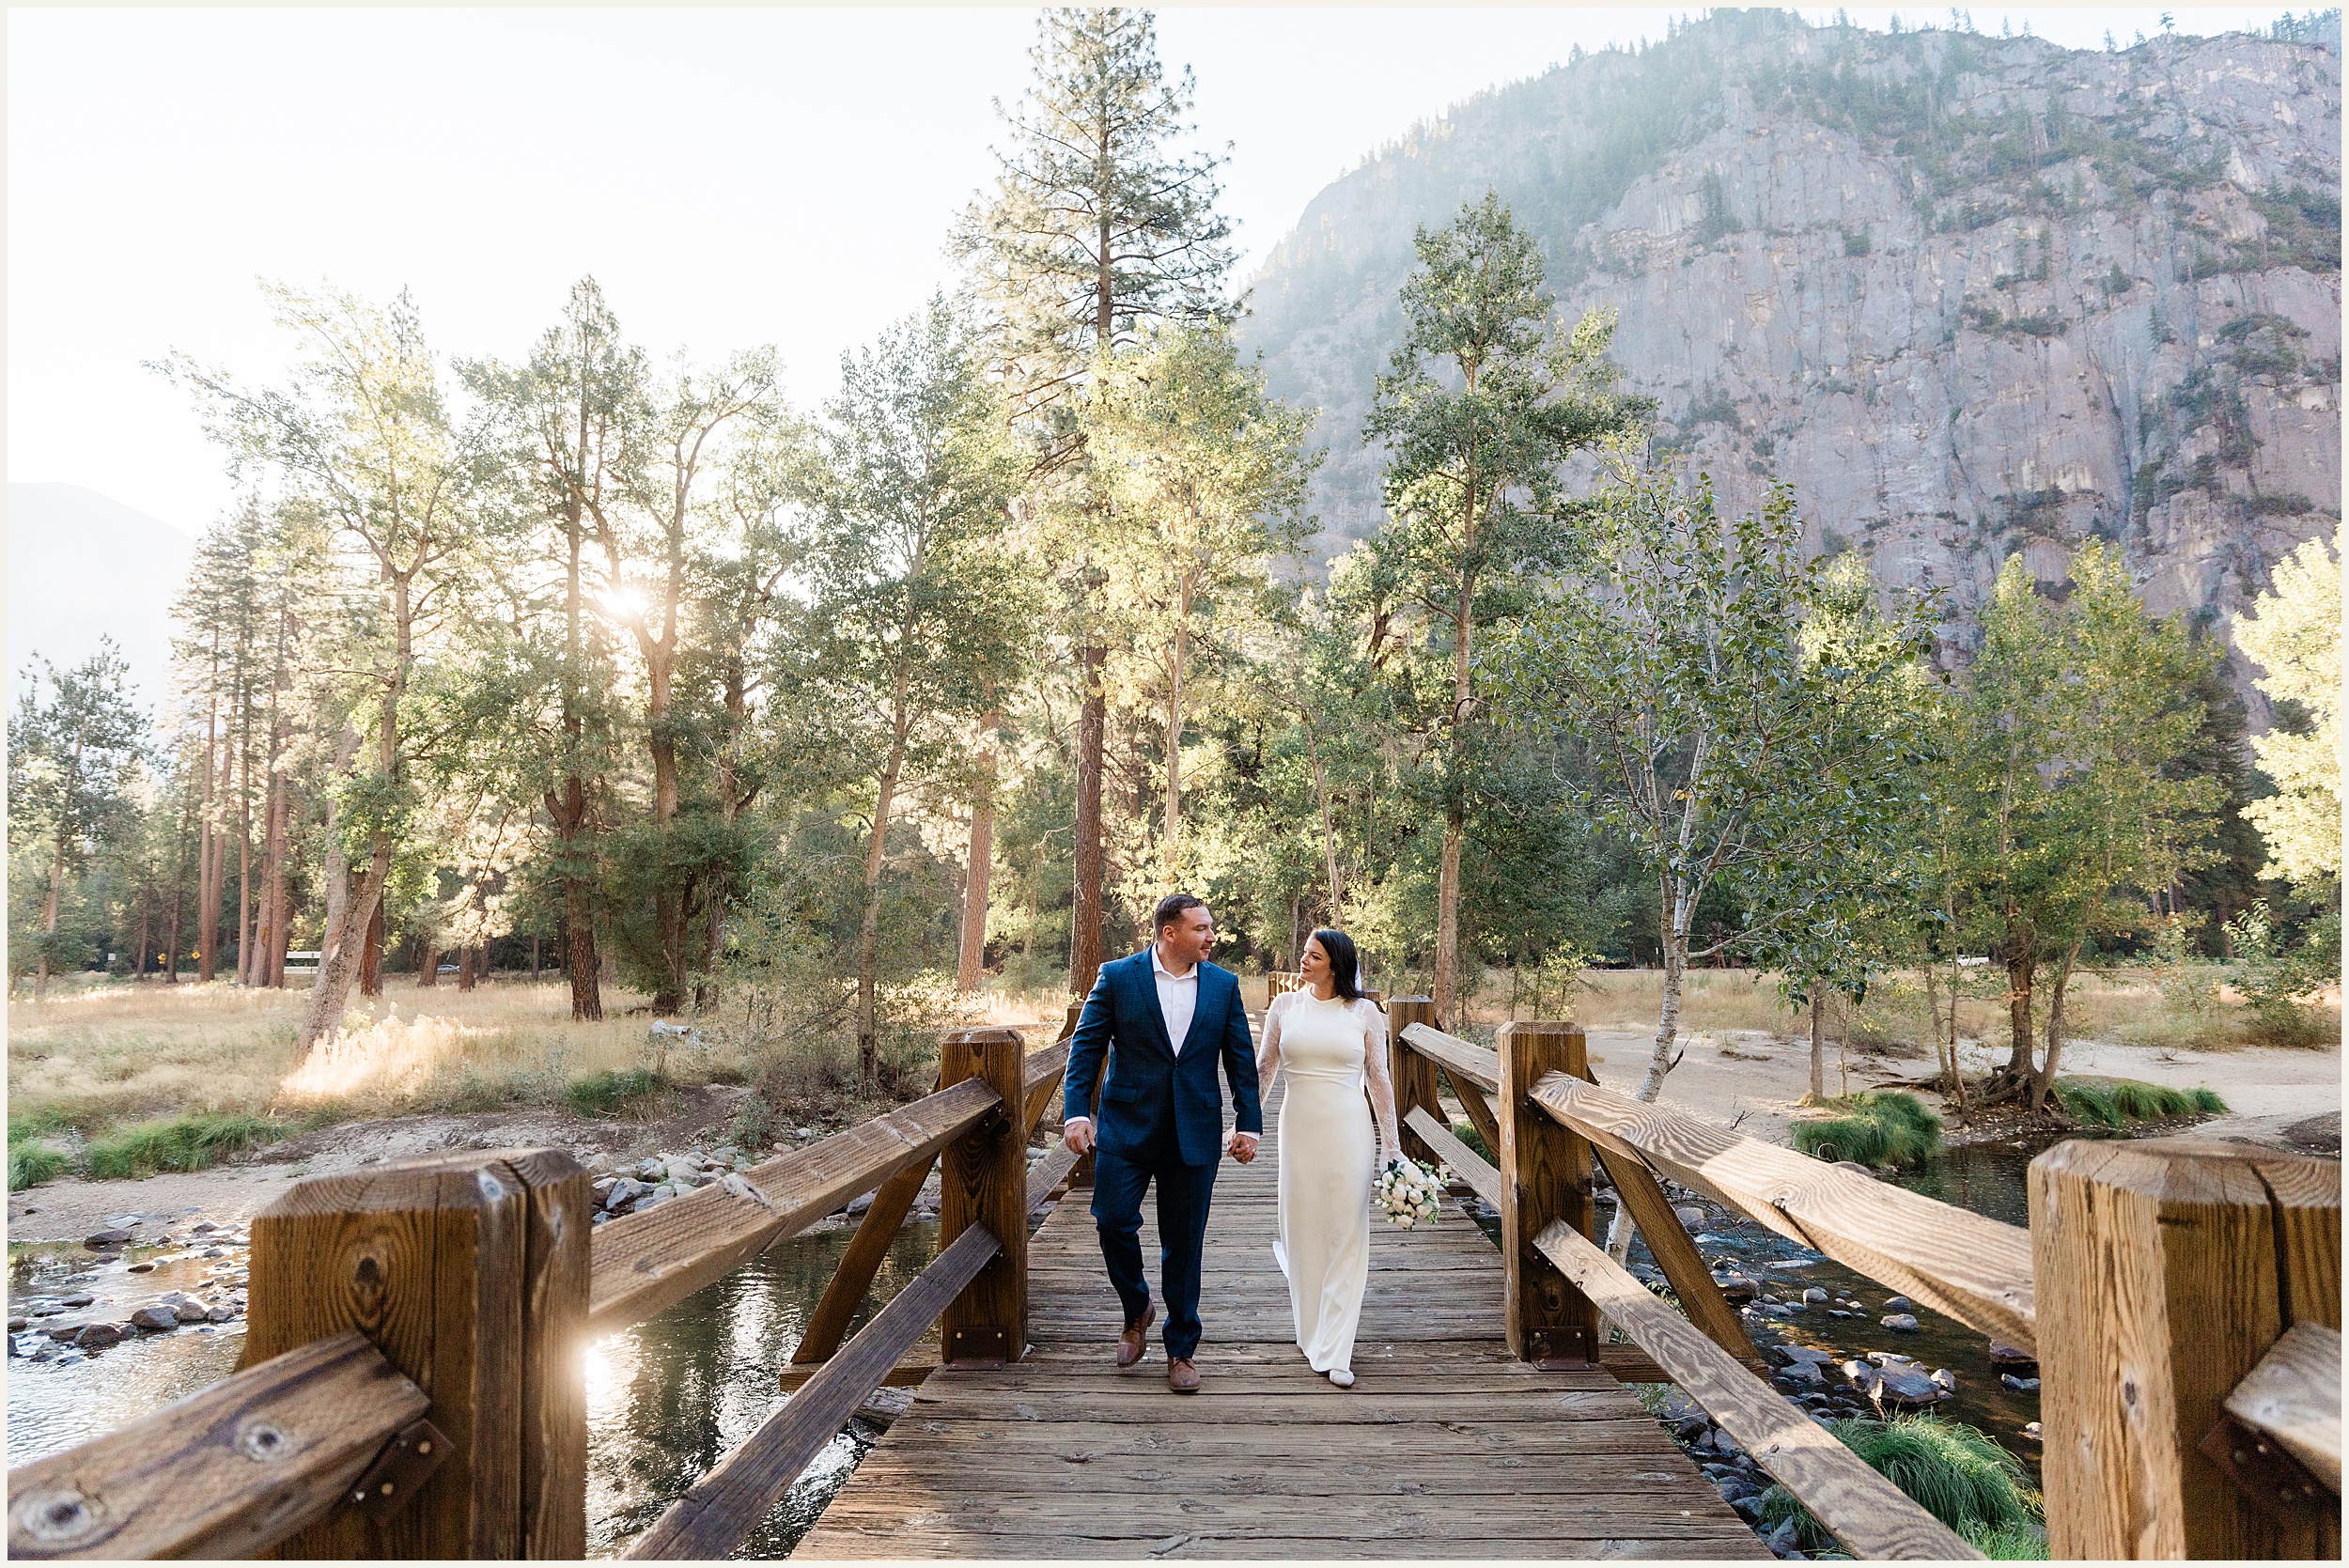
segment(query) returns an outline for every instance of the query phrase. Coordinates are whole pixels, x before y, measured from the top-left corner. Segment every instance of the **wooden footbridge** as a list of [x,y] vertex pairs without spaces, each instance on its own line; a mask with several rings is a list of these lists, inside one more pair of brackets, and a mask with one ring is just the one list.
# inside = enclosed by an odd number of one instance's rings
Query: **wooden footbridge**
[[[8,1476],[10,1556],[580,1557],[587,1486],[583,1343],[671,1305],[864,1192],[874,1199],[807,1330],[779,1410],[630,1545],[631,1558],[710,1559],[735,1550],[878,1386],[915,1382],[915,1400],[800,1545],[804,1557],[1758,1557],[1764,1548],[1621,1385],[1624,1379],[1676,1382],[1859,1558],[1979,1556],[1775,1390],[1658,1183],[1676,1180],[2041,1360],[2049,1543],[2057,1558],[2339,1558],[2341,1382],[2339,1163],[2197,1141],[2061,1144],[2033,1162],[2027,1233],[1596,1087],[1574,1025],[1510,1024],[1490,1050],[1436,1030],[1425,998],[1392,1002],[1392,1065],[1413,1154],[1447,1160],[1501,1213],[1499,1254],[1464,1217],[1409,1234],[1377,1225],[1352,1390],[1335,1390],[1302,1364],[1270,1250],[1272,1159],[1220,1176],[1203,1295],[1202,1392],[1167,1393],[1159,1353],[1120,1374],[1109,1351],[1118,1322],[1079,1185],[1031,1234],[1034,1211],[1087,1176],[1065,1150],[1031,1160],[1058,1097],[1066,1041],[1030,1053],[1013,1030],[965,1031],[943,1041],[939,1090],[923,1100],[651,1210],[592,1228],[586,1173],[553,1150],[453,1156],[303,1182],[255,1220],[244,1369],[154,1416]],[[850,1338],[845,1333],[931,1168],[942,1174],[939,1257]],[[1602,1172],[1640,1227],[1682,1309],[1661,1302],[1592,1243],[1592,1188]],[[1446,1083],[1498,1166],[1455,1140],[1438,1094]]]

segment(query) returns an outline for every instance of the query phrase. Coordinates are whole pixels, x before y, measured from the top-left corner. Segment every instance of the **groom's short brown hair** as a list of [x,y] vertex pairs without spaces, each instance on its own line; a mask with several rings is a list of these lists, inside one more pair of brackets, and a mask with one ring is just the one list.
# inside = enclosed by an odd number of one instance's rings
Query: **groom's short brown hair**
[[1154,936],[1171,924],[1178,922],[1190,908],[1207,907],[1204,899],[1187,893],[1176,893],[1162,898],[1155,908],[1153,925]]

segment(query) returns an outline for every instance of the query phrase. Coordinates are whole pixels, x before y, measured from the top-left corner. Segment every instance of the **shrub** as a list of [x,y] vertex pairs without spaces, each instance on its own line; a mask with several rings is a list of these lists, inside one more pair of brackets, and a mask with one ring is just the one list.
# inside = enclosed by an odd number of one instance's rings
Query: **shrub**
[[2077,1122],[2113,1128],[2124,1127],[2130,1122],[2227,1112],[2227,1106],[2216,1093],[2207,1089],[2181,1090],[2127,1079],[2058,1079],[2052,1088],[2067,1114]]
[[65,1154],[45,1144],[38,1143],[18,1144],[12,1141],[8,1152],[8,1190],[12,1192],[24,1190],[54,1179],[68,1169],[70,1161]]
[[1902,1093],[1864,1093],[1828,1100],[1828,1109],[1842,1113],[1833,1117],[1796,1122],[1792,1130],[1797,1149],[1817,1157],[1905,1168],[1921,1165],[1940,1149],[1942,1121],[1912,1094]]
[[566,1104],[583,1115],[610,1117],[615,1115],[641,1102],[660,1096],[669,1089],[668,1081],[651,1069],[638,1068],[627,1070],[606,1070],[570,1083],[564,1094]]
[[173,1118],[122,1126],[93,1140],[87,1151],[86,1169],[91,1179],[144,1178],[159,1172],[192,1172],[209,1169],[223,1159],[285,1137],[287,1129],[279,1124],[243,1113],[191,1112]]
[[1496,1156],[1486,1145],[1480,1133],[1471,1124],[1464,1121],[1453,1123],[1452,1129],[1455,1137],[1488,1163],[1497,1165]]
[[[2041,1498],[2030,1487],[2020,1462],[1976,1428],[1921,1413],[1886,1419],[1854,1418],[1828,1422],[1829,1432],[1941,1522],[1997,1558],[2046,1557]],[[1762,1521],[1771,1529],[1793,1518],[1804,1548],[1816,1551],[1831,1537],[1784,1487],[1773,1484],[1761,1498]]]

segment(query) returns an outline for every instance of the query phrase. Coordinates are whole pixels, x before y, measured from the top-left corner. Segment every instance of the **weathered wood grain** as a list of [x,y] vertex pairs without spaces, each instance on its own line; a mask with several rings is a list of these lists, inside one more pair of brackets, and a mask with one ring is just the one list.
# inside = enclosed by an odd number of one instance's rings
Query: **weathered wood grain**
[[1852,1551],[1862,1559],[1981,1560],[1982,1555],[1697,1328],[1657,1299],[1598,1248],[1563,1223],[1552,1222],[1534,1244],[1641,1345],[1708,1414]]
[[1481,1158],[1424,1107],[1417,1107],[1405,1117],[1405,1123],[1418,1132],[1437,1157],[1453,1168],[1482,1200],[1497,1209],[1501,1206],[1503,1185],[1498,1170]]
[[950,1032],[941,1040],[941,1083],[985,1082],[998,1097],[1005,1112],[984,1118],[945,1147],[941,1160],[940,1238],[942,1254],[967,1229],[985,1228],[1000,1244],[981,1271],[948,1303],[939,1320],[942,1354],[949,1363],[975,1358],[1018,1361],[1028,1338],[1028,1191],[1025,1126],[1013,1109],[1026,1105],[1024,1045],[1016,1030],[972,1029]]
[[1498,1048],[1500,1087],[1495,1097],[1501,1141],[1496,1146],[1501,1181],[1501,1240],[1504,1269],[1504,1327],[1510,1347],[1527,1359],[1587,1360],[1600,1338],[1598,1315],[1588,1298],[1575,1289],[1533,1242],[1555,1220],[1587,1237],[1593,1226],[1590,1143],[1579,1133],[1548,1116],[1531,1098],[1530,1090],[1548,1076],[1587,1072],[1587,1040],[1579,1027],[1565,1022],[1512,1022],[1501,1027]]
[[559,1150],[517,1152],[506,1160],[527,1188],[524,1249],[521,1390],[521,1556],[538,1560],[573,1560],[584,1556],[587,1448],[585,1388],[582,1358],[585,1348],[594,1202],[588,1173]]
[[1438,1064],[1453,1079],[1456,1088],[1463,1080],[1492,1094],[1499,1091],[1499,1065],[1497,1052],[1443,1032],[1425,1022],[1414,1021],[1402,1028],[1397,1033],[1414,1051]]
[[1752,1369],[1766,1374],[1766,1366],[1747,1332],[1736,1311],[1728,1301],[1657,1179],[1643,1161],[1619,1151],[1598,1154],[1618,1195],[1690,1320],[1733,1357]]
[[430,1399],[354,1329],[300,1345],[73,1450],[18,1468],[8,1475],[9,1557],[23,1559],[252,1558],[262,1554],[335,1508],[395,1433],[425,1414]]
[[763,1203],[715,1182],[650,1210],[608,1222],[594,1232],[588,1333],[596,1338],[642,1320],[726,1274],[770,1245],[788,1237],[907,1167],[928,1158],[997,1108],[1000,1099],[985,1081],[968,1080],[754,1168],[745,1176]]
[[[1270,1254],[1278,1149],[1278,1088],[1267,1109],[1271,1133],[1252,1166],[1221,1166],[1209,1224],[1202,1297],[1201,1391],[1179,1399],[1168,1394],[1159,1346],[1130,1370],[1112,1362],[1121,1309],[1103,1274],[1095,1226],[1082,1203],[1063,1202],[1032,1238],[1029,1357],[1004,1368],[949,1367],[933,1374],[799,1547],[795,1557],[1260,1558],[1766,1557],[1766,1551],[1657,1424],[1606,1371],[1542,1369],[1516,1358],[1501,1334],[1501,1262],[1481,1228],[1456,1214],[1408,1232],[1373,1220],[1370,1278],[1352,1360],[1355,1387],[1341,1391],[1311,1370],[1297,1348],[1285,1283]],[[1158,1255],[1152,1206],[1144,1203],[1143,1256]],[[1423,1108],[1418,1125],[1450,1132]]]
[[1022,1119],[1023,1139],[1032,1135],[1060,1097],[1069,1049],[1068,1040],[1063,1038],[1027,1056],[1024,1070],[1027,1088]]
[[[1389,1068],[1398,1118],[1407,1119],[1413,1109],[1423,1107],[1435,1115],[1441,1112],[1433,1063],[1405,1045],[1404,1036],[1412,1025],[1431,1022],[1435,1017],[1434,1000],[1423,995],[1393,997],[1387,1004],[1389,1026]],[[1399,1128],[1405,1155],[1423,1164],[1435,1157],[1415,1132]]]
[[[2040,1293],[2044,1473],[2052,1554],[2059,1557],[2280,1559],[2315,1557],[2338,1537],[2315,1519],[2286,1519],[2255,1506],[2199,1447],[2233,1391],[2284,1332],[2290,1276],[2309,1256],[2284,1247],[2268,1167],[2310,1188],[2293,1207],[2308,1226],[2322,1173],[2293,1170],[2293,1157],[2205,1141],[2068,1141],[2040,1155],[2030,1167],[2030,1235]],[[2317,1286],[2301,1285],[2299,1295],[2322,1299]]]
[[1991,1336],[2026,1348],[2035,1345],[2031,1239],[2027,1232],[1680,1113],[1604,1090],[1561,1072],[1532,1088],[1532,1098],[1559,1120],[1582,1131],[1601,1149],[1638,1158],[1676,1183],[1703,1192],[1781,1234]]
[[244,1364],[250,1366],[317,1339],[356,1327],[432,1399],[428,1417],[450,1440],[449,1458],[426,1481],[413,1504],[379,1520],[358,1511],[339,1511],[284,1542],[277,1550],[289,1557],[516,1557],[524,1549],[525,1449],[553,1435],[541,1418],[526,1417],[531,1183],[567,1183],[577,1168],[568,1155],[551,1149],[431,1157],[300,1182],[257,1216],[252,1226],[251,1301]]
[[837,1350],[928,1176],[938,1162],[934,1154],[897,1172],[879,1186],[824,1293],[811,1312],[805,1331],[790,1360],[797,1366],[825,1361]]
[[729,1556],[879,1385],[892,1365],[999,1251],[998,1240],[982,1225],[970,1226],[769,1420],[672,1506],[625,1553],[631,1560],[714,1560]]
[[2342,1340],[2338,1330],[2302,1322],[2290,1327],[2224,1402],[2225,1408],[2240,1421],[2275,1439],[2339,1497],[2341,1484]]

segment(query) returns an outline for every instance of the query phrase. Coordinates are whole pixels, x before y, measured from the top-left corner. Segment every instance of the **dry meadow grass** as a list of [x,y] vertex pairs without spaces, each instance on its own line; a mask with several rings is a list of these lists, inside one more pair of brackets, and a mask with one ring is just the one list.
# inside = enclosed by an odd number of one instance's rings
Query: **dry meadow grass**
[[[296,1032],[305,991],[246,990],[228,985],[101,984],[54,990],[45,1003],[14,998],[8,1007],[8,1097],[11,1122],[34,1120],[87,1128],[117,1120],[198,1111],[290,1116],[368,1114],[473,1108],[511,1098],[548,1094],[586,1075],[655,1065],[646,1016],[612,1017],[598,1024],[572,1024],[565,986],[500,981],[463,993],[447,984],[426,990],[393,976],[383,996],[350,1011],[343,1038],[306,1063],[297,1063]],[[687,1080],[727,1066],[711,1051],[671,1047],[665,1067]],[[614,1014],[642,999],[608,995],[607,1006]]]

